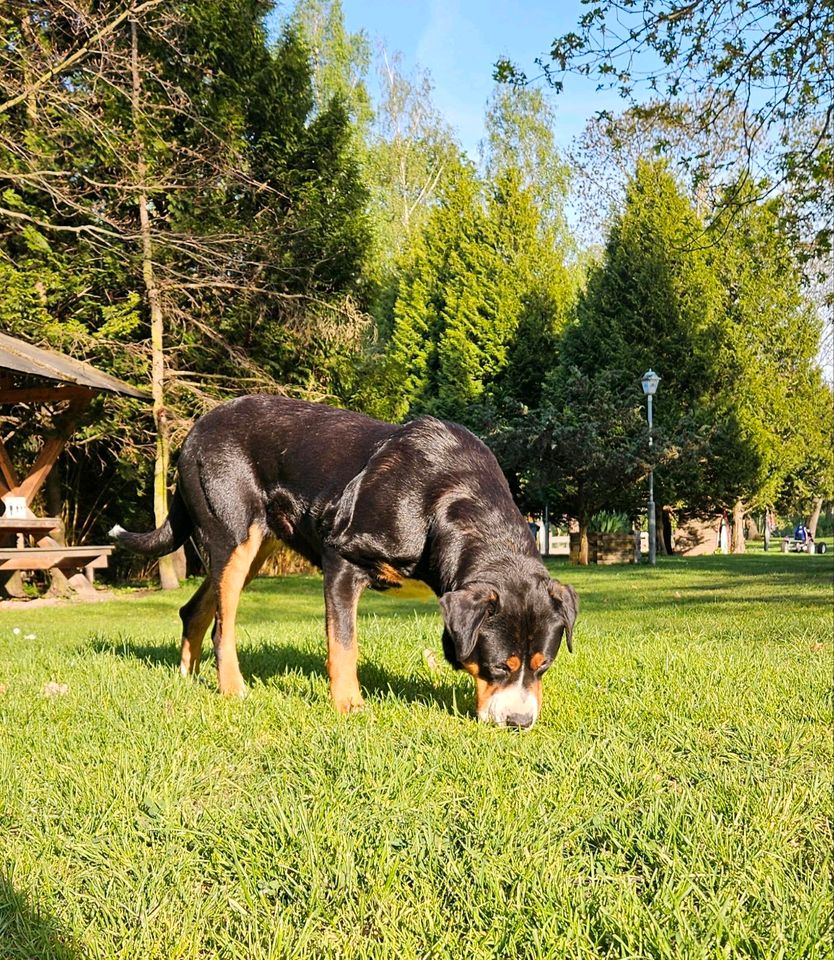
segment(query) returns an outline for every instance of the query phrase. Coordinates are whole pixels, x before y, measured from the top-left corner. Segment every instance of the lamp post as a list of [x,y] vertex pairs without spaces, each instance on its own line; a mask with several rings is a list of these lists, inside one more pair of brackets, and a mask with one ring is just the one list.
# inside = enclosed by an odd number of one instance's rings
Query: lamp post
[[[647,412],[649,432],[648,443],[651,450],[653,443],[652,431],[653,421],[653,398],[661,378],[650,368],[643,376],[641,381],[643,390],[647,400]],[[649,491],[648,514],[649,562],[653,567],[656,563],[656,522],[653,483],[653,469],[650,469],[649,478]]]

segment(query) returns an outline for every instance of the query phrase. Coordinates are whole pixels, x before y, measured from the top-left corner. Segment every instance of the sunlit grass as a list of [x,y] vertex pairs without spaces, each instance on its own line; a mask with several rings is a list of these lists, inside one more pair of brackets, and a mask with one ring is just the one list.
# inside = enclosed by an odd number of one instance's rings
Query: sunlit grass
[[1,958],[319,958],[830,957],[831,557],[769,555],[663,562],[656,568],[554,569],[578,589],[582,604],[573,657],[562,654],[546,677],[543,717],[525,734],[480,726],[472,720],[470,680],[442,665],[437,601],[416,589],[362,600],[360,673],[370,710],[343,718],[329,707],[323,663],[323,605],[317,576],[256,581],[241,608],[239,649],[252,694],[241,704],[217,696],[211,657],[199,682],[184,682],[177,674],[177,609],[192,589],[100,604],[3,611],[0,615],[0,929]]

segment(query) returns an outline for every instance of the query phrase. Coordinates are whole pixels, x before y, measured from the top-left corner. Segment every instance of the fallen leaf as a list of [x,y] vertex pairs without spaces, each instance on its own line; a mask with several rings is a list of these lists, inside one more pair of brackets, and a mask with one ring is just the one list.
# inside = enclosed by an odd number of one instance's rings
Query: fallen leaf
[[439,667],[435,653],[431,649],[427,648],[423,650],[423,656],[426,664],[429,670],[434,673],[439,673]]

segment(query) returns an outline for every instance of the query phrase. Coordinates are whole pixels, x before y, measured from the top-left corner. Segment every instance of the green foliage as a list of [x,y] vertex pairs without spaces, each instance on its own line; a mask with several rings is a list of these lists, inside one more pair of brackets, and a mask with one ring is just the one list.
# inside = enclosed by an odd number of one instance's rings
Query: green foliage
[[715,388],[715,414],[717,422],[732,425],[733,442],[713,444],[709,465],[715,485],[719,478],[731,496],[752,506],[765,506],[797,494],[800,483],[821,491],[830,488],[830,465],[830,390],[824,387],[816,360],[820,332],[819,321],[804,298],[801,269],[787,236],[780,228],[780,209],[778,203],[750,203],[727,224],[715,247],[715,267],[725,293],[720,361]]
[[583,527],[600,511],[618,509],[635,516],[641,495],[634,483],[645,474],[646,428],[638,391],[624,374],[602,368],[590,377],[575,367],[559,365],[546,378],[539,406],[531,410],[520,408],[500,418],[487,435],[505,469],[516,477],[520,495],[526,506],[534,507],[547,503],[553,516],[567,515],[578,519]]
[[372,120],[373,110],[365,82],[371,59],[370,43],[364,31],[352,34],[346,30],[341,0],[305,0],[296,4],[287,21],[304,39],[309,50],[315,113],[324,113],[335,99],[344,103],[356,130],[359,142],[364,144],[368,127]]
[[589,531],[601,533],[616,533],[623,534],[632,532],[632,520],[626,513],[617,513],[610,511],[599,511],[593,515],[590,519],[588,527]]
[[641,405],[640,376],[651,367],[663,377],[655,406],[656,454],[663,458],[663,469],[656,474],[657,501],[695,506],[703,491],[699,466],[703,459],[705,434],[712,422],[711,406],[719,360],[721,290],[706,250],[692,246],[702,228],[694,212],[663,163],[641,161],[627,189],[625,207],[613,225],[602,261],[591,271],[587,286],[577,306],[577,322],[566,331],[555,383],[559,402],[573,411],[586,393],[592,422],[611,432],[609,440],[594,427],[589,449],[577,450],[571,432],[564,439],[571,447],[556,455],[570,470],[585,471],[585,457],[606,459],[602,450],[594,452],[594,444],[613,442],[617,469],[596,471],[595,490],[583,512],[588,517],[595,509],[616,507],[618,499],[635,504],[635,495],[627,486],[646,472],[639,449],[645,442],[644,428],[638,428],[634,413]]
[[377,59],[377,72],[380,94],[364,160],[365,171],[370,191],[370,212],[374,228],[375,248],[370,269],[379,287],[373,310],[385,334],[390,334],[391,297],[396,286],[399,262],[421,231],[432,208],[448,179],[454,176],[462,161],[460,149],[455,142],[453,134],[432,103],[432,82],[427,72],[405,73],[401,56],[379,48]]
[[[553,41],[548,61],[539,62],[552,85],[561,92],[567,70],[596,79],[603,88],[613,89],[635,106],[643,93],[662,96],[669,112],[691,128],[695,145],[730,113],[744,118],[737,135],[746,161],[747,180],[765,170],[787,185],[793,203],[784,222],[815,238],[817,254],[824,256],[831,248],[830,188],[834,175],[830,128],[834,86],[830,61],[830,43],[834,30],[834,10],[830,3],[790,4],[773,0],[736,4],[728,0],[672,6],[663,0],[604,0],[583,13],[576,28]],[[525,84],[525,73],[503,58],[495,67],[498,80]],[[730,193],[723,208],[740,211],[746,202],[744,196]],[[696,145],[687,159],[694,170],[705,160]],[[649,62],[649,70],[639,73],[633,65]]]
[[482,149],[487,178],[495,182],[508,175],[518,175],[523,188],[530,191],[540,218],[539,230],[544,235],[569,247],[570,241],[564,208],[571,180],[571,169],[559,155],[555,142],[556,112],[542,90],[536,88],[499,86],[494,91],[486,115],[486,137]]
[[663,377],[654,405],[656,501],[674,506],[684,515],[732,509],[740,501],[745,509],[781,502],[807,502],[829,489],[831,470],[827,396],[815,360],[819,327],[802,294],[801,274],[775,204],[749,203],[710,244],[704,244],[701,223],[663,163],[640,161],[626,192],[625,206],[613,225],[602,261],[593,269],[577,307],[577,322],[567,328],[559,346],[559,361],[534,411],[518,410],[497,418],[490,431],[505,467],[514,471],[528,501],[587,520],[595,510],[621,508],[633,515],[640,508],[648,462],[638,382],[643,371],[653,366]]
[[405,259],[392,308],[391,358],[402,370],[402,411],[429,412],[474,426],[480,421],[483,408],[512,402],[537,402],[547,362],[574,296],[574,279],[565,264],[565,253],[557,244],[553,226],[546,222],[533,185],[525,185],[523,171],[508,166],[490,182],[481,182],[469,167],[461,166],[447,185],[437,206],[430,214],[425,229]]

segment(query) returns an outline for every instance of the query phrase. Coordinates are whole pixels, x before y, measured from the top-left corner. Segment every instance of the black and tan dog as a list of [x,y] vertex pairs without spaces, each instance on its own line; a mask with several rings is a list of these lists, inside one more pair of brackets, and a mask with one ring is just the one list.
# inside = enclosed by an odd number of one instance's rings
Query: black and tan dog
[[178,466],[179,480],[168,518],[158,530],[140,534],[115,527],[110,535],[131,550],[153,557],[171,552],[193,536],[208,562],[209,575],[180,613],[183,624],[181,671],[188,675],[198,670],[203,637],[212,621],[220,689],[225,694],[245,694],[235,646],[235,619],[241,592],[280,540],[323,569],[330,687],[335,707],[343,713],[363,706],[357,674],[356,610],[364,588],[388,589],[407,577],[422,580],[438,594],[445,624],[443,647],[447,660],[475,677],[478,718],[524,728],[534,724],[541,706],[541,676],[554,660],[564,632],[569,647],[578,604],[574,590],[550,578],[495,458],[483,443],[461,426],[426,417],[403,426],[384,424],[357,413],[263,394],[231,400],[198,419],[182,446]]

